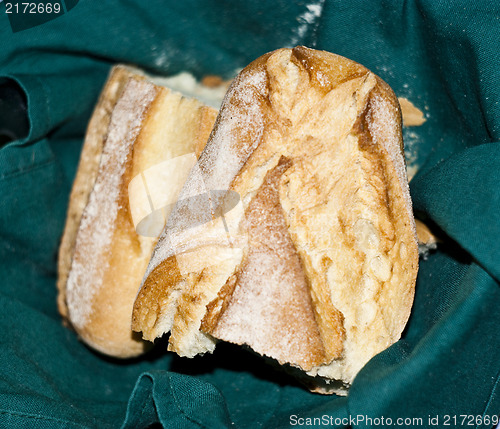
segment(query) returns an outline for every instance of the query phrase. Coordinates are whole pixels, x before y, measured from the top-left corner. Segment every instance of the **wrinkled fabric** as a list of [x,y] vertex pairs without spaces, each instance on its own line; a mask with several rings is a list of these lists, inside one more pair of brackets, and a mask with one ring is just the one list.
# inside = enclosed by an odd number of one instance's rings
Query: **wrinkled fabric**
[[[8,84],[26,104],[29,129],[21,130],[22,119],[12,122],[14,141],[0,141],[0,384],[0,427],[39,428],[145,428],[157,422],[166,428],[280,427],[299,426],[314,422],[333,427],[376,427],[376,419],[421,418],[405,427],[447,427],[466,414],[468,427],[491,428],[500,410],[500,243],[500,55],[500,5],[487,0],[442,1],[328,0],[259,2],[173,1],[97,1],[65,1],[65,14],[23,30],[22,16],[14,25],[5,12],[6,2],[0,3],[0,84]],[[398,97],[410,99],[427,117],[423,126],[404,128],[408,168],[418,173],[409,184],[416,214],[439,232],[441,243],[420,265],[413,311],[401,340],[372,359],[356,377],[348,397],[322,396],[307,392],[291,378],[253,354],[229,344],[220,344],[213,355],[184,360],[167,352],[164,339],[145,357],[123,361],[101,356],[84,346],[73,332],[63,326],[56,307],[56,258],[71,188],[88,119],[112,64],[131,63],[156,74],[171,75],[186,70],[198,77],[214,73],[228,79],[255,58],[271,50],[300,44],[333,52],[362,63],[389,83]],[[13,107],[0,102],[0,118],[6,118]]]

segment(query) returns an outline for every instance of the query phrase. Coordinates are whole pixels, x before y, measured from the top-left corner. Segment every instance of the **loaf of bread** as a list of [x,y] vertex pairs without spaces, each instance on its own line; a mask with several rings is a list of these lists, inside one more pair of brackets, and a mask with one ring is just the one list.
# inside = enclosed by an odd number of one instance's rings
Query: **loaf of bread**
[[[151,199],[153,192],[144,192],[145,185],[155,186],[155,182],[142,182],[148,173],[153,171],[168,178],[174,176],[176,183],[167,183],[171,193],[187,173],[186,166],[199,155],[207,140],[218,111],[193,98],[189,98],[156,83],[139,71],[125,66],[116,66],[112,70],[89,124],[74,185],[71,194],[67,220],[59,252],[58,303],[60,312],[85,343],[104,354],[124,358],[140,355],[150,345],[130,329],[133,304],[159,233],[165,225],[152,225],[151,220],[158,222],[158,216],[147,216],[151,214],[164,214],[165,207],[161,205],[153,207],[145,206]],[[176,160],[184,160],[184,169],[172,170]],[[144,231],[137,232],[140,225]]]
[[154,250],[133,308],[132,327],[150,342],[170,331],[169,349],[187,358],[213,350],[218,340],[241,344],[297,372],[310,389],[322,393],[345,394],[356,373],[375,355],[399,339],[410,314],[418,265],[417,241],[403,153],[400,109],[395,95],[386,83],[360,64],[330,53],[299,47],[270,52],[247,66],[231,84],[208,142],[182,190]]

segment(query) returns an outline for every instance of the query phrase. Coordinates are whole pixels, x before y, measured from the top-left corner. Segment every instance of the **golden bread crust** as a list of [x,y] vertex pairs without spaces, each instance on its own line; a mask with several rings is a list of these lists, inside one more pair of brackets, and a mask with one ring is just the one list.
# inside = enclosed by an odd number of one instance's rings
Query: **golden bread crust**
[[[257,352],[306,371],[318,392],[343,394],[355,375],[369,359],[399,338],[410,314],[418,265],[418,254],[403,152],[400,109],[396,98],[389,86],[364,67],[348,59],[326,52],[298,47],[274,51],[259,58],[243,70],[230,87],[207,145],[199,160],[201,175],[192,174],[187,181],[181,199],[201,189],[235,191],[241,198],[241,209],[226,214],[226,233],[232,233],[228,244],[213,212],[211,221],[195,228],[186,226],[185,216],[202,219],[202,208],[179,203],[173,211],[156,247],[134,306],[133,328],[151,340],[170,330],[169,349],[185,357],[213,350],[217,339],[248,345]],[[311,343],[304,347],[303,331],[310,333]]]
[[[75,222],[67,230],[60,252],[63,269],[60,274],[60,292],[59,299],[61,310],[84,342],[102,353],[121,358],[133,357],[144,352],[150,345],[131,329],[132,306],[157,238],[138,235],[134,224],[129,203],[129,185],[134,178],[163,161],[191,153],[199,154],[207,139],[218,111],[192,99],[185,99],[182,95],[156,85],[140,74],[118,67],[113,72],[105,88],[95,115],[98,119],[91,121],[73,192],[75,196],[86,195],[78,203],[79,222],[74,221],[78,216],[69,217],[68,223]],[[77,203],[72,200],[69,212],[75,212]],[[66,268],[68,256],[71,256],[70,267]],[[110,95],[110,86],[116,90]],[[115,89],[117,84],[121,91]]]
[[134,72],[123,66],[119,65],[112,68],[100,96],[88,125],[77,171],[70,196],[65,226],[58,254],[58,277],[57,281],[58,295],[58,309],[63,317],[67,317],[66,295],[65,288],[72,261],[76,238],[83,211],[87,203],[91,191],[96,181],[100,160],[106,137],[112,111],[122,93],[124,88],[130,77],[134,76]]

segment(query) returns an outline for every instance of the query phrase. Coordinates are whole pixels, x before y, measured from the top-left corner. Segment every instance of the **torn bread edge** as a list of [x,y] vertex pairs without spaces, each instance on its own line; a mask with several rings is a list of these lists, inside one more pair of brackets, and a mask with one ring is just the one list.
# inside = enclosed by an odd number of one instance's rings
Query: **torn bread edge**
[[[122,358],[138,356],[151,346],[130,329],[132,305],[157,238],[139,237],[131,224],[126,189],[131,178],[149,166],[161,161],[162,144],[153,126],[151,116],[174,115],[169,118],[173,130],[177,119],[181,126],[195,128],[179,142],[187,147],[179,152],[202,152],[217,113],[216,109],[165,87],[168,83],[175,87],[176,81],[151,77],[133,67],[117,65],[111,71],[88,126],[77,172],[71,193],[67,217],[58,257],[58,308],[66,324],[74,328],[85,343],[104,354]],[[201,87],[206,99],[211,95],[214,105],[226,89],[217,88],[211,91]],[[129,260],[134,267],[124,266],[122,271],[130,270],[128,278],[119,270],[120,264],[115,253]],[[148,139],[156,141],[156,154],[148,159]],[[116,193],[115,200],[104,206],[103,192]],[[193,82],[184,78],[179,81],[193,91]],[[103,241],[103,230],[107,228],[113,238]],[[177,104],[186,118],[175,117]],[[168,111],[162,112],[159,104],[162,99]],[[110,249],[119,243],[123,246],[117,252]],[[93,224],[102,226],[100,231],[93,230]],[[142,157],[145,164],[141,166],[136,159]],[[116,230],[123,230],[118,240]],[[121,154],[121,167],[116,161]],[[122,286],[116,284],[121,275]],[[121,217],[121,225],[114,224]],[[167,106],[171,98],[173,106]]]
[[[195,338],[195,343],[189,340],[186,347],[173,346],[171,333],[169,348],[182,355],[189,356],[214,350],[215,340],[210,334],[199,331],[206,311],[206,305],[216,296],[228,277],[224,268],[214,271],[210,270],[186,276],[181,276],[172,257],[177,251],[164,246],[165,232],[172,237],[175,233],[175,212],[167,226],[154,253],[134,307],[133,328],[143,332],[144,337],[151,340],[182,325],[178,321],[184,319],[187,332],[179,331],[178,339]],[[239,129],[237,154],[228,158],[227,153],[234,141],[230,134],[238,127],[238,121],[262,127],[266,120],[250,98],[245,98],[244,92],[253,88],[257,93],[264,94],[268,85],[262,80],[263,64],[279,51],[262,56],[245,69],[230,87],[210,140],[200,159],[201,168],[205,174],[204,179],[212,189],[228,189],[245,164],[259,145],[261,133],[257,131],[257,138]],[[385,110],[389,115],[396,128],[391,130],[381,122],[384,118],[374,119],[372,130],[390,165],[392,180],[398,183],[405,200],[400,206],[401,216],[408,217],[406,231],[409,238],[407,251],[409,264],[408,298],[404,298],[397,329],[391,336],[390,343],[398,339],[408,319],[411,307],[418,262],[414,225],[402,150],[401,115],[396,98],[388,86],[360,65],[330,53],[320,53],[317,64],[310,58],[314,56],[308,48],[298,47],[293,50],[294,55],[310,66],[308,71],[318,86],[325,85],[329,77],[320,74],[328,70],[325,64],[332,60],[345,66],[345,73],[351,72],[377,79],[379,98],[372,102],[386,104]],[[338,359],[327,365],[321,365],[308,371],[313,390],[323,393],[335,393],[344,394],[355,374],[367,360],[365,355],[361,364],[357,363],[345,374],[334,367]],[[167,295],[163,295],[162,284],[167,279],[171,283]],[[274,156],[262,174],[279,161]],[[229,276],[234,270],[234,264],[226,260]],[[196,183],[186,183],[186,193],[190,186],[196,188]],[[240,116],[233,108],[241,108],[244,115]],[[178,243],[189,242],[189,238],[185,236]],[[370,114],[377,117],[376,107]],[[216,246],[211,250],[216,250],[218,243],[211,243]],[[193,296],[193,290],[199,291]],[[180,313],[179,306],[184,310]]]

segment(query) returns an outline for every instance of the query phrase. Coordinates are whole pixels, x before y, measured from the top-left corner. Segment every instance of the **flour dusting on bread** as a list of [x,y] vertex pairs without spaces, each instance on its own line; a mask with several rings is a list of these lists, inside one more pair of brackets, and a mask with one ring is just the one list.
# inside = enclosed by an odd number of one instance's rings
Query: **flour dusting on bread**
[[[116,357],[139,356],[146,348],[145,344],[169,332],[168,349],[186,358],[213,351],[220,340],[242,345],[285,366],[314,392],[345,395],[355,376],[370,359],[399,339],[410,314],[418,266],[418,248],[402,145],[401,112],[397,99],[388,85],[362,65],[337,55],[300,46],[266,53],[241,71],[228,88],[219,113],[215,109],[158,85],[162,82],[182,87],[203,98],[223,92],[225,83],[219,79],[207,79],[214,88],[199,88],[183,75],[162,81],[128,69],[116,68],[104,92],[85,144],[82,161],[70,205],[70,213],[60,253],[59,307],[83,340],[93,348]],[[173,171],[182,164],[183,174]],[[158,196],[166,185],[169,191]]]
[[[243,212],[236,220],[240,233],[248,236],[241,248],[241,256],[203,267],[195,263],[188,275],[180,275],[176,256],[194,249],[198,255],[224,252],[226,245],[211,224],[221,212],[211,208],[185,204],[182,196],[173,211],[155,250],[134,307],[133,328],[150,340],[170,331],[169,349],[184,357],[212,351],[218,339],[246,345],[257,352],[299,369],[316,392],[344,394],[356,374],[369,359],[398,340],[409,316],[413,298],[418,259],[415,231],[402,148],[401,116],[396,97],[386,84],[363,66],[335,54],[299,47],[278,50],[259,58],[242,71],[229,88],[211,136],[199,160],[200,175],[192,174],[185,184],[184,196],[193,195],[193,190],[227,190],[240,194]],[[193,229],[185,221],[186,215],[198,219],[207,216],[207,225]]]
[[[112,224],[110,220],[115,219],[120,204],[119,200],[120,186],[130,155],[131,147],[139,131],[145,113],[156,94],[156,90],[154,86],[146,81],[130,80],[112,115],[107,139],[100,162],[100,173],[83,214],[76,244],[75,256],[68,279],[67,290],[69,312],[71,320],[75,327],[80,328],[86,323],[92,310],[92,302],[94,294],[101,288],[105,268],[106,254],[112,238]],[[99,192],[102,187],[107,192]],[[79,284],[87,285],[79,288]],[[137,98],[142,101],[137,104]]]
[[[187,168],[185,160],[194,158],[194,163],[205,145],[217,114],[217,110],[160,85],[138,70],[118,65],[113,68],[90,123],[70,201],[67,221],[59,254],[58,303],[61,313],[87,345],[107,355],[123,358],[133,357],[144,353],[151,345],[131,329],[132,311],[135,298],[159,233],[156,225],[151,221],[147,236],[143,236],[134,223],[133,213],[148,217],[154,203],[158,212],[166,208],[161,206],[169,203],[154,193],[167,185],[170,194],[176,193],[183,178],[179,171]],[[147,176],[147,190],[135,185],[129,195],[129,185]],[[165,184],[165,177],[174,179]],[[147,207],[135,207],[142,203]],[[215,93],[204,91],[205,95]],[[160,220],[153,216],[155,222]]]

